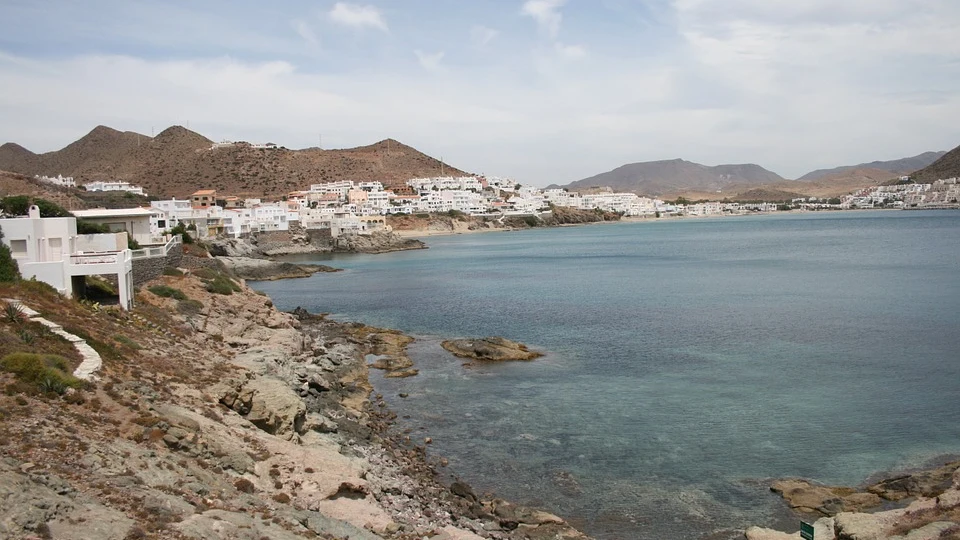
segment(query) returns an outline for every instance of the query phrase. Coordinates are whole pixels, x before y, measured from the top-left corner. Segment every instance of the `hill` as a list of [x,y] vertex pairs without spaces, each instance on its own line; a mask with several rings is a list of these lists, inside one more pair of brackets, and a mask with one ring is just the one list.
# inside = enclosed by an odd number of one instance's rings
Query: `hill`
[[945,154],[936,161],[928,166],[910,175],[913,180],[919,183],[930,183],[940,179],[960,177],[960,145]]
[[878,170],[899,175],[908,174],[928,166],[943,156],[946,152],[940,151],[938,152],[926,152],[916,156],[887,161],[875,161],[856,165],[835,167],[831,169],[819,169],[808,173],[797,179],[801,181],[813,181],[829,176],[837,177],[842,173],[862,169]]
[[198,189],[207,188],[242,197],[278,197],[293,191],[308,189],[310,184],[343,180],[380,181],[387,185],[401,185],[411,178],[443,174],[468,175],[463,171],[449,166],[391,138],[368,146],[339,150],[268,148],[258,148],[244,142],[212,149],[212,140],[180,126],[173,126],[152,137],[132,132],[121,132],[105,126],[98,126],[85,136],[58,151],[36,154],[12,142],[0,146],[0,169],[32,176],[37,174],[73,176],[79,184],[100,180],[121,180],[142,186],[152,195],[160,197],[185,197]]
[[683,192],[716,192],[734,184],[758,185],[784,180],[779,175],[754,164],[719,165],[711,167],[679,159],[628,164],[598,175],[571,183],[564,187],[571,190],[576,190],[599,186],[608,186],[617,191],[633,192],[641,195],[660,196]]

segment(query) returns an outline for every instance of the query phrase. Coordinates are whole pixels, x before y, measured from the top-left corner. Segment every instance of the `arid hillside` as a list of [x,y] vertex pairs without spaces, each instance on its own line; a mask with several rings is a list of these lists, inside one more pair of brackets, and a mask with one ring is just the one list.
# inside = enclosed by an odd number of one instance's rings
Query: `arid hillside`
[[0,146],[0,169],[32,176],[36,174],[74,176],[79,184],[99,180],[120,180],[144,187],[150,195],[161,197],[184,197],[201,188],[215,189],[224,194],[255,197],[278,197],[292,191],[307,189],[310,184],[340,180],[379,181],[389,185],[400,185],[412,178],[443,174],[456,175],[468,174],[392,139],[361,147],[339,150],[268,148],[256,148],[243,142],[214,149],[212,141],[181,126],[173,126],[152,137],[130,132],[121,132],[105,126],[98,126],[82,138],[58,151],[36,154],[17,144],[9,143]]

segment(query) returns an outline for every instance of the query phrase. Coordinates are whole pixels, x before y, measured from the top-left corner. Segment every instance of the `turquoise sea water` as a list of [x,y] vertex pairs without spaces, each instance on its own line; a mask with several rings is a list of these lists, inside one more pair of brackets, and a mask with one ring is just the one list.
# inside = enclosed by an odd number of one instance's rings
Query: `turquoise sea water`
[[[282,310],[300,306],[340,318],[400,329],[419,338],[410,349],[421,375],[396,381],[374,376],[374,382],[416,437],[432,436],[432,452],[450,459],[448,470],[484,491],[560,513],[598,538],[734,538],[732,530],[751,524],[798,526],[767,487],[769,478],[801,476],[829,483],[858,484],[873,474],[916,464],[960,450],[960,212],[853,212],[631,223],[429,238],[427,251],[313,258],[347,270],[305,279],[256,283]],[[537,361],[466,368],[438,346],[442,338],[502,335],[548,352]]]

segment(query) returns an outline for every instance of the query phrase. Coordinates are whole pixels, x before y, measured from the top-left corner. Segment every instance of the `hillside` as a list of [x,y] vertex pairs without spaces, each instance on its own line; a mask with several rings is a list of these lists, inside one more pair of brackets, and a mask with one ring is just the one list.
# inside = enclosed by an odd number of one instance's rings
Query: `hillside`
[[831,169],[819,169],[808,173],[797,179],[801,181],[812,181],[821,179],[825,177],[841,177],[843,173],[864,169],[877,170],[898,175],[908,174],[928,166],[943,156],[946,152],[941,151],[937,152],[927,152],[911,157],[887,161],[875,161],[856,165],[835,167]]
[[663,196],[683,192],[716,192],[728,186],[736,184],[746,184],[755,185],[783,181],[782,177],[755,164],[747,164],[708,166],[679,159],[628,164],[598,175],[571,183],[564,187],[571,190],[576,190],[599,186],[608,186],[617,191],[633,192],[638,194],[652,196]]
[[[216,270],[215,260],[183,255],[179,269],[142,286],[133,312],[64,298],[40,281],[0,285],[2,298],[14,298],[84,341],[103,360],[94,380],[83,383],[67,375],[83,360],[72,345],[14,308],[0,324],[0,429],[0,497],[4,501],[0,538],[45,538],[99,540],[144,539],[300,539],[408,540],[413,538],[462,539],[586,538],[555,516],[475,493],[464,482],[440,483],[441,473],[428,462],[424,435],[412,438],[391,427],[396,418],[379,395],[373,400],[366,357],[377,354],[380,369],[411,364],[405,349],[413,339],[393,331],[334,321],[298,309],[296,315],[278,312],[268,299]],[[214,280],[231,286],[212,292],[209,286]],[[58,355],[32,358],[24,353]]]
[[74,176],[79,184],[100,180],[121,180],[142,186],[152,195],[160,197],[184,197],[201,188],[211,188],[227,194],[255,197],[278,197],[292,191],[307,189],[310,184],[341,180],[380,181],[388,185],[401,185],[411,178],[443,174],[466,175],[464,171],[445,165],[411,147],[390,139],[367,146],[337,150],[306,149],[301,150],[254,148],[246,142],[211,150],[212,140],[180,126],[173,126],[152,137],[132,132],[122,132],[100,125],[85,136],[58,151],[36,154],[14,143],[0,145],[0,170],[7,170],[31,176],[35,174]]
[[910,175],[913,180],[920,183],[930,183],[940,179],[960,177],[960,145],[945,154],[932,164]]

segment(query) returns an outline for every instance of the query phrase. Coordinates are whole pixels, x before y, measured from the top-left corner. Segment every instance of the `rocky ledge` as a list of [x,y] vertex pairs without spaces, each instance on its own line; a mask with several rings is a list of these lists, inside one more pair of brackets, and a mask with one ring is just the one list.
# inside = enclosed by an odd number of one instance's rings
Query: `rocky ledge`
[[493,362],[510,361],[528,361],[540,357],[542,353],[530,350],[526,345],[500,337],[488,337],[480,339],[466,339],[450,340],[442,342],[442,347],[458,357],[481,361]]
[[308,277],[319,272],[338,272],[343,270],[324,265],[303,265],[246,257],[219,257],[218,259],[236,276],[246,280],[261,281]]
[[[774,482],[770,489],[781,496],[805,520],[814,524],[816,540],[911,540],[960,539],[960,461],[954,461],[941,466],[913,473],[896,475],[860,488],[826,486],[799,479],[787,479]],[[752,526],[744,532],[747,540],[783,540],[800,538],[799,533],[788,533]],[[868,510],[883,509],[872,514]],[[887,509],[897,505],[903,506],[899,508]]]

